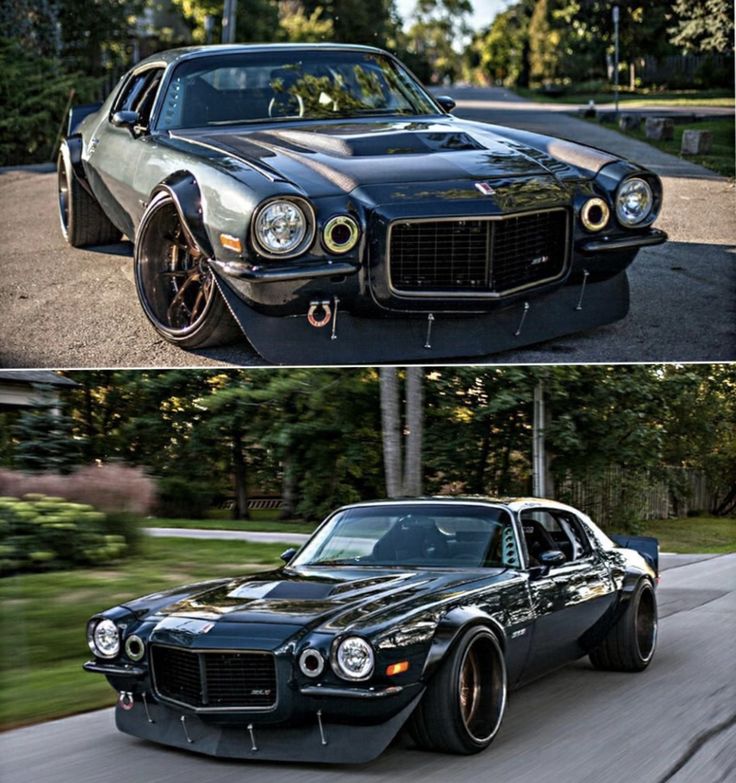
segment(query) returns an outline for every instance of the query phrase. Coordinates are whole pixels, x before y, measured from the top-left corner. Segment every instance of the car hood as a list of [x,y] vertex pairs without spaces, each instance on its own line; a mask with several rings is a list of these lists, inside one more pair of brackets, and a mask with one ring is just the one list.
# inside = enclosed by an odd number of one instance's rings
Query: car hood
[[172,618],[219,623],[279,624],[288,626],[315,627],[326,624],[334,628],[345,627],[356,621],[390,612],[402,613],[409,604],[441,601],[444,595],[451,596],[461,586],[505,580],[506,569],[478,569],[471,571],[436,569],[423,570],[333,567],[329,568],[306,567],[291,569],[287,568],[234,579],[222,583],[197,587],[188,595],[157,609],[155,615],[156,621]]
[[[171,143],[201,145],[258,167],[273,178],[287,181],[301,188],[313,198],[350,192],[359,187],[379,184],[468,180],[482,181],[553,174],[559,179],[578,179],[586,177],[584,166],[578,168],[502,133],[503,129],[449,117],[424,121],[392,120],[298,123],[264,129],[228,128],[171,131]],[[596,170],[613,158],[580,146],[575,162]],[[559,142],[557,149],[565,150],[565,144],[570,142]]]

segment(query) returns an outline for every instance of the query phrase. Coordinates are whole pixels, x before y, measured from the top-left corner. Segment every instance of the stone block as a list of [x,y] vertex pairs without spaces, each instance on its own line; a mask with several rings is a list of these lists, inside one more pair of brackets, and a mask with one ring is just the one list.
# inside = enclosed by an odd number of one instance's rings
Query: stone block
[[645,134],[648,139],[657,141],[672,140],[674,131],[674,124],[672,119],[664,117],[647,117],[645,124]]
[[603,124],[615,124],[617,119],[616,113],[612,111],[598,111],[598,121]]
[[688,130],[684,130],[681,143],[681,155],[703,155],[709,153],[712,147],[712,135],[710,131]]
[[642,125],[642,117],[638,114],[622,114],[619,119],[619,126],[622,131],[631,131],[636,130]]

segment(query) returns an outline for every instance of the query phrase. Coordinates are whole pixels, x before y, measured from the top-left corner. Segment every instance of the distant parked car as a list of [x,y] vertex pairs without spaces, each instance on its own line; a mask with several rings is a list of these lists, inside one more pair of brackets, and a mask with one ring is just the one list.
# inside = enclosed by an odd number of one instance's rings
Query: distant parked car
[[523,346],[622,319],[629,309],[627,270],[641,247],[663,243],[667,235],[652,226],[660,210],[663,190],[656,174],[602,151],[554,138],[454,117],[452,98],[431,96],[391,54],[370,47],[301,44],[197,47],[163,52],[145,60],[125,75],[103,105],[73,108],[58,163],[58,199],[62,231],[73,247],[115,242],[125,234],[135,243],[134,278],[142,308],[156,330],[168,341],[190,350],[246,337],[266,360],[290,364],[372,363],[476,356]]
[[116,720],[119,730],[148,740],[222,757],[344,763],[364,762],[378,756],[406,723],[419,748],[467,755],[487,749],[500,729],[509,689],[587,654],[596,668],[639,673],[650,664],[657,644],[657,539],[638,537],[613,542],[583,513],[560,503],[536,499],[431,498],[354,504],[333,512],[298,552],[289,549],[282,555],[285,565],[275,571],[190,585],[127,602],[93,617],[86,628],[93,659],[84,664],[86,671],[102,673],[119,693]]

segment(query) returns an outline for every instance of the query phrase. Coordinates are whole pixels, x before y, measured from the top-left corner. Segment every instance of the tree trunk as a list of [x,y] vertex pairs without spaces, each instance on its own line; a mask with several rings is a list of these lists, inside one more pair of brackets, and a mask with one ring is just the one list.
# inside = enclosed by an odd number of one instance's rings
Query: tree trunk
[[244,456],[242,431],[237,424],[233,427],[232,436],[232,463],[234,480],[235,500],[233,511],[233,519],[249,519],[247,490],[246,483],[246,465]]
[[480,454],[477,464],[475,475],[470,491],[475,494],[484,494],[485,490],[485,483],[484,479],[490,452],[491,436],[490,423],[488,423],[485,430],[482,440]]
[[422,457],[423,425],[423,367],[411,366],[406,368],[406,440],[403,491],[403,496],[414,497],[421,496],[423,472]]
[[386,483],[386,493],[389,498],[396,498],[401,496],[401,451],[398,378],[396,367],[381,367],[380,372],[380,392],[384,464]]
[[[551,467],[554,459],[554,455],[547,445],[544,452],[545,491],[545,497],[548,499],[556,499],[556,491],[554,479]],[[552,414],[549,405],[545,405],[545,433],[549,432],[552,422]]]
[[288,452],[283,461],[282,490],[282,504],[279,516],[281,520],[293,519],[296,515],[296,473],[293,456]]

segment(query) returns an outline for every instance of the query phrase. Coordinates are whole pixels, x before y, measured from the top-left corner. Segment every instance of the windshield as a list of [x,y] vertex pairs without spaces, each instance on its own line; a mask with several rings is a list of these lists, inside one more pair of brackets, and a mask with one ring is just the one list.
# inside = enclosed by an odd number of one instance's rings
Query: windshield
[[505,509],[479,505],[421,503],[350,508],[338,513],[316,533],[290,565],[443,567],[475,568],[480,567],[521,567],[511,517]]
[[306,50],[275,51],[214,55],[186,60],[177,66],[167,88],[158,125],[162,129],[177,129],[283,120],[395,115],[437,114],[437,109],[418,84],[391,59],[380,54],[354,51]]

